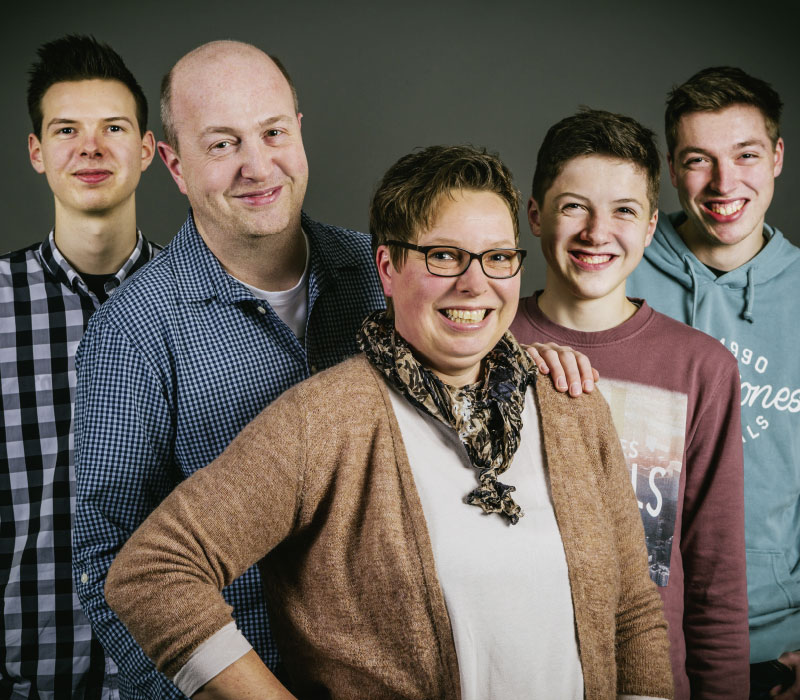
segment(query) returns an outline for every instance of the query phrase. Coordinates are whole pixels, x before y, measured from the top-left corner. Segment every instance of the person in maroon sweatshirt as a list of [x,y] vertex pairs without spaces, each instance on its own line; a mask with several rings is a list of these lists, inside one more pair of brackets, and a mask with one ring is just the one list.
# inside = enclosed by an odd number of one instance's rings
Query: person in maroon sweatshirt
[[742,441],[740,423],[740,386],[736,360],[717,340],[652,310],[644,300],[625,297],[626,279],[639,262],[656,229],[660,163],[653,132],[628,117],[595,110],[584,110],[551,126],[538,153],[528,213],[531,231],[540,240],[547,267],[544,290],[522,300],[511,330],[520,342],[555,342],[584,352],[603,378],[598,386],[609,404],[631,474],[645,530],[651,577],[659,587],[668,623],[676,698],[747,699],[749,684],[749,655],[744,530]]

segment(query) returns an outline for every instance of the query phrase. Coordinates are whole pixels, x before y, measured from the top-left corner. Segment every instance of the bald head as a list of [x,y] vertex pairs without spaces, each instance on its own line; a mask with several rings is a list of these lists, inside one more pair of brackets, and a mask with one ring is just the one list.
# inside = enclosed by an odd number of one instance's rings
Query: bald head
[[[270,73],[274,74],[271,83],[285,83],[291,92],[295,114],[299,111],[298,98],[293,82],[285,67],[277,57],[268,55],[260,49],[251,44],[230,40],[219,40],[206,43],[189,52],[180,59],[163,78],[161,85],[160,105],[162,126],[167,143],[178,152],[178,136],[181,107],[185,101],[180,100],[176,116],[175,95],[185,95],[198,85],[198,79],[208,84],[210,78],[217,84],[209,86],[224,89],[226,85],[226,79],[239,72],[241,76],[251,75],[254,68],[258,74],[269,77]],[[213,77],[208,74],[211,67],[215,68]],[[271,87],[265,84],[265,90]],[[282,78],[277,77],[276,70]]]

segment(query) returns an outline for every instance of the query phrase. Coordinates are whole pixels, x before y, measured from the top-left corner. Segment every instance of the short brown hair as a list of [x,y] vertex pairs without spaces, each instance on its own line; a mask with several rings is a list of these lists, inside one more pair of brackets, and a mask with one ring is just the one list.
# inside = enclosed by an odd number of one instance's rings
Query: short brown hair
[[[178,141],[172,117],[171,103],[172,99],[172,77],[176,64],[162,77],[160,93],[160,116],[165,140],[172,149],[178,152]],[[292,93],[295,113],[299,112],[299,103],[296,89],[290,75],[282,62],[276,56],[267,54],[287,81]]]
[[718,111],[733,105],[740,104],[755,106],[762,113],[767,131],[774,148],[780,136],[780,121],[783,104],[777,92],[766,82],[749,75],[737,67],[722,66],[707,68],[698,72],[681,85],[672,88],[668,96],[665,117],[665,131],[668,153],[672,155],[676,146],[678,125],[681,117],[688,113],[706,111]]
[[577,157],[594,155],[605,156],[630,162],[641,169],[647,178],[647,192],[651,213],[657,209],[660,183],[660,160],[654,132],[630,117],[599,110],[583,108],[579,112],[556,123],[548,131],[537,154],[537,162],[532,184],[532,194],[535,201],[542,207],[545,194],[568,162]]
[[[516,243],[519,238],[518,211],[520,194],[514,185],[512,174],[497,156],[470,146],[447,146],[437,145],[415,151],[399,159],[386,173],[374,193],[370,208],[370,225],[373,253],[390,238],[412,243],[418,239],[419,234],[432,226],[442,197],[461,191],[484,191],[496,194],[506,202],[513,224]],[[398,269],[406,259],[406,250],[394,246],[390,252],[392,263]]]

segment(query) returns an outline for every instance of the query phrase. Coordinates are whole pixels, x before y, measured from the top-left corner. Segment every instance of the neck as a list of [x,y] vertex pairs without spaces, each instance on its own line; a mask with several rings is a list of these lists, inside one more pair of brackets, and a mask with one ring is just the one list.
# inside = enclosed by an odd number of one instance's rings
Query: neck
[[481,361],[478,366],[469,368],[462,372],[442,372],[436,369],[430,368],[433,373],[443,382],[451,387],[458,389],[478,382],[482,375],[483,365]]
[[753,232],[737,243],[730,245],[724,245],[717,242],[708,235],[700,231],[692,220],[687,218],[677,230],[686,245],[700,262],[710,267],[727,272],[735,269],[745,264],[759,253],[766,243],[766,239],[764,235],[764,221],[762,220]]
[[306,261],[306,245],[300,222],[295,226],[280,233],[258,236],[210,235],[200,222],[195,221],[198,231],[206,244],[228,273],[239,280],[259,289],[267,291],[285,291],[295,286],[302,276]]
[[538,305],[543,314],[551,321],[566,328],[586,332],[599,332],[621,325],[635,314],[638,307],[626,298],[624,283],[615,293],[596,299],[579,299],[573,296],[567,291],[555,291],[549,284],[538,298]]
[[94,214],[83,212],[77,212],[63,208],[56,199],[55,234],[56,247],[76,271],[89,274],[115,274],[128,258],[136,245],[137,238],[134,200],[132,196],[128,201],[113,211]]

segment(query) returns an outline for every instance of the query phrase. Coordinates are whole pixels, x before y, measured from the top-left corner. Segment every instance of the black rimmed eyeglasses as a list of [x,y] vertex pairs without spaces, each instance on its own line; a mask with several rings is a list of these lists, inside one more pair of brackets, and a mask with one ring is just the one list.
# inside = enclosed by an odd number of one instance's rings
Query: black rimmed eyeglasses
[[510,278],[516,275],[519,271],[527,251],[523,249],[509,248],[496,248],[477,253],[456,247],[439,245],[431,246],[422,246],[398,240],[387,240],[386,244],[417,251],[424,254],[427,270],[435,276],[448,277],[455,277],[464,274],[473,260],[478,259],[482,270],[487,277],[498,279]]

